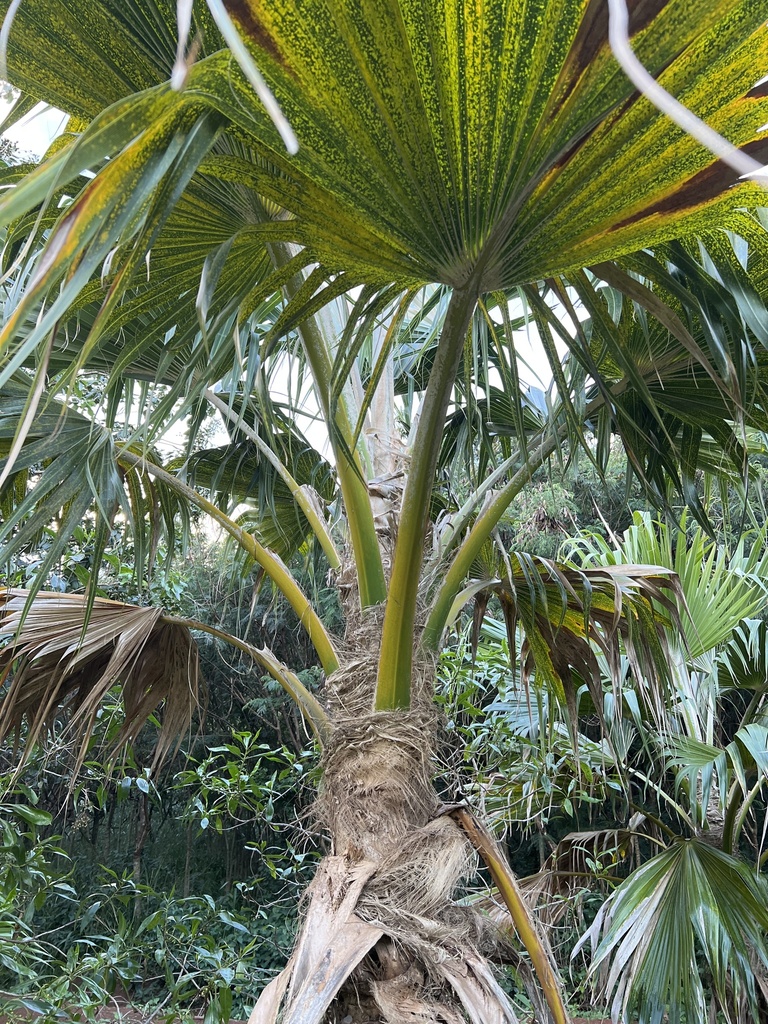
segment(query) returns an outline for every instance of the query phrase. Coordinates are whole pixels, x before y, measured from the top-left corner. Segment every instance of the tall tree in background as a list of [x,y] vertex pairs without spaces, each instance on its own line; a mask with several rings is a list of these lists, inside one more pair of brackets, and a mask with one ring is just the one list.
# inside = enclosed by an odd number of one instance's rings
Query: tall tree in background
[[[56,536],[37,577],[38,590],[85,514],[95,514],[97,556],[117,525],[133,533],[139,575],[150,565],[159,537],[193,506],[211,515],[289,601],[329,677],[320,700],[267,651],[251,651],[301,706],[325,751],[318,814],[334,845],[318,872],[294,957],[259,1003],[258,1020],[315,1021],[332,1014],[456,1020],[461,1008],[477,1024],[511,1020],[511,1008],[486,964],[506,941],[451,898],[467,867],[468,835],[493,867],[557,1021],[566,1019],[546,951],[492,845],[464,809],[442,806],[429,779],[438,718],[432,698],[434,657],[446,626],[469,598],[500,597],[510,632],[525,632],[523,672],[536,672],[568,709],[581,682],[600,687],[598,653],[615,666],[624,648],[649,693],[664,680],[663,638],[652,609],[673,615],[674,579],[664,571],[615,567],[578,571],[498,550],[492,540],[504,511],[538,465],[589,426],[598,442],[584,447],[604,466],[613,432],[622,435],[633,470],[661,497],[671,482],[698,510],[692,481],[700,466],[745,474],[745,431],[765,427],[766,236],[756,208],[764,198],[636,93],[611,56],[603,0],[461,3],[363,1],[359,4],[28,0],[7,10],[8,75],[22,91],[11,119],[42,99],[69,113],[68,127],[41,165],[3,171],[6,295],[0,374],[4,556],[24,549],[53,521]],[[8,595],[3,662],[16,667],[1,712],[4,729],[27,717],[34,740],[63,701],[86,728],[102,693],[118,680],[126,693],[126,737],[164,699],[162,753],[190,713],[194,654],[188,627],[155,609],[126,608],[98,600],[96,576],[84,598]],[[763,5],[753,0],[634,3],[629,31],[638,56],[666,87],[737,145],[759,155],[768,102],[755,80],[768,55]],[[343,595],[347,625],[343,640],[331,636],[281,558],[311,537],[322,546]],[[511,300],[536,327],[555,376],[547,417],[520,386]],[[191,436],[211,407],[224,416],[230,444],[165,466],[154,445],[175,417],[191,416]],[[302,379],[310,382],[332,451],[332,466],[311,450],[297,426]],[[103,403],[89,413],[73,399],[81,373],[104,374]],[[471,492],[454,493],[444,470],[459,457],[467,458]],[[146,401],[146,382],[162,386],[160,401]],[[557,342],[573,350],[566,375]],[[232,499],[253,509],[234,521]],[[273,93],[291,128],[271,109]]]

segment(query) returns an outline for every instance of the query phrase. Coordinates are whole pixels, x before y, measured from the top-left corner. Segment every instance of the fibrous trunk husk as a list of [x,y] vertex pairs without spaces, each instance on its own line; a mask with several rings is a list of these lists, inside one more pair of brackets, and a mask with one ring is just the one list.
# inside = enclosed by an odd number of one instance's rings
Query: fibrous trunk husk
[[328,680],[325,700],[335,728],[323,756],[323,778],[314,813],[331,838],[333,852],[323,860],[307,893],[303,922],[290,964],[264,991],[250,1019],[254,1024],[319,1024],[324,1020],[338,1024],[439,1024],[458,1024],[467,1018],[475,1024],[515,1024],[515,1015],[485,958],[492,941],[478,914],[453,900],[459,883],[475,870],[475,856],[462,830],[442,809],[431,782],[438,716],[431,697],[434,666],[421,663],[414,683],[412,710],[399,712],[372,712],[378,624],[357,624],[354,648],[359,654]]

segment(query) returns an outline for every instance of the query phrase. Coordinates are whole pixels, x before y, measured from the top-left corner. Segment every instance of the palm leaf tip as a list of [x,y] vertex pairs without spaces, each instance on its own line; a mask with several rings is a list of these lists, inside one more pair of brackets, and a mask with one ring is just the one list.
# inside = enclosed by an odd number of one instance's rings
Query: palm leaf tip
[[161,609],[132,606],[96,597],[90,610],[85,596],[40,592],[31,601],[27,590],[0,590],[0,739],[13,732],[18,740],[25,722],[24,757],[43,733],[51,733],[65,720],[64,736],[76,743],[78,767],[85,757],[100,707],[111,687],[120,686],[125,718],[114,745],[116,750],[134,739],[154,710],[163,705],[162,722],[155,749],[153,767],[158,766],[188,726],[198,702],[199,672],[197,647],[187,628],[166,620]]

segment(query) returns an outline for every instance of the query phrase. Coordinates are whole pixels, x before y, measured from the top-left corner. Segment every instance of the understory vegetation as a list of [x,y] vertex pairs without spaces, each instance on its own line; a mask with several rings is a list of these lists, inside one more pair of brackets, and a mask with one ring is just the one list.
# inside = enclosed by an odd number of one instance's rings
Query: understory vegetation
[[[565,473],[552,465],[511,508],[502,525],[509,547],[577,561],[649,561],[678,570],[695,628],[687,650],[678,645],[681,671],[653,729],[643,719],[628,676],[620,688],[626,716],[617,713],[617,689],[606,670],[602,709],[584,686],[576,695],[578,729],[534,676],[523,677],[518,635],[510,658],[510,636],[495,601],[472,620],[461,620],[439,660],[437,698],[445,721],[435,766],[436,787],[447,804],[463,800],[478,810],[504,845],[527,902],[545,926],[574,1013],[606,1014],[610,1000],[598,968],[608,940],[631,942],[612,922],[625,901],[635,915],[642,912],[643,888],[625,887],[628,876],[663,854],[672,883],[680,841],[699,843],[695,856],[717,858],[717,849],[738,850],[741,864],[759,866],[768,858],[765,840],[768,770],[768,629],[764,620],[768,594],[764,532],[742,524],[760,519],[765,472],[756,457],[748,507],[734,494],[709,498],[708,513],[719,524],[716,544],[684,513],[679,527],[664,525],[645,510],[641,491],[628,496],[622,459],[616,454],[601,481],[582,456]],[[62,730],[18,772],[16,747],[2,748],[2,901],[0,924],[0,984],[8,1008],[25,1008],[47,1021],[66,1016],[89,1021],[103,1005],[138,1006],[154,1020],[201,1013],[209,1024],[247,1016],[263,988],[279,972],[295,940],[301,895],[325,847],[312,825],[319,756],[313,738],[283,690],[247,657],[202,634],[200,644],[206,695],[201,713],[159,775],[150,769],[157,732],[152,722],[116,760],[112,748],[124,717],[118,691],[103,704],[83,764]],[[228,546],[209,539],[154,580],[166,608],[203,619],[295,658],[301,639],[282,598],[256,578],[231,578]],[[128,564],[133,552],[116,538],[101,568],[102,593],[124,600],[141,600]],[[501,978],[522,1020],[536,1010],[525,953],[511,940]],[[92,537],[84,528],[47,583],[66,594],[83,589]],[[327,623],[338,632],[342,615],[323,566],[302,559],[295,569],[317,593]],[[740,896],[758,933],[768,925],[761,879],[744,871]],[[500,917],[505,913],[481,879],[461,896]],[[22,557],[6,578],[9,585],[31,584],[38,560]],[[322,675],[308,648],[299,678],[319,693]],[[701,959],[702,986],[708,991],[718,982]],[[686,660],[697,667],[692,676],[681,670]]]

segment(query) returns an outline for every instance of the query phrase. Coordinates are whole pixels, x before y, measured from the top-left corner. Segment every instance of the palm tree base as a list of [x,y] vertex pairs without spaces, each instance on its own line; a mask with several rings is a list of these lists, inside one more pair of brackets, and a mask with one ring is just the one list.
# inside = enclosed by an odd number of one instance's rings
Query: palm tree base
[[286,968],[263,992],[249,1021],[255,1024],[297,1024],[385,1022],[389,1024],[458,1024],[468,1018],[476,1024],[512,1024],[516,1018],[508,999],[496,981],[488,958],[502,946],[495,927],[471,908],[453,902],[458,884],[476,870],[476,856],[463,830],[444,810],[433,787],[433,759],[439,722],[434,704],[418,695],[432,693],[433,665],[419,665],[415,706],[410,711],[372,712],[375,660],[366,653],[379,645],[369,643],[364,657],[348,662],[327,681],[326,698],[335,726],[324,751],[322,781],[315,808],[317,820],[331,838],[333,852],[322,860],[306,895],[306,910],[294,951]]
[[[362,919],[370,908],[371,896],[367,886],[375,885],[377,866],[374,862],[334,855],[324,858],[307,893],[307,910],[292,957],[283,972],[265,988],[249,1019],[249,1024],[273,1024],[280,1017],[282,1024],[318,1024],[323,1020],[337,1024],[370,1024],[380,1021],[390,1024],[459,1024],[467,1018],[475,1024],[517,1024],[510,1002],[494,977],[492,968],[471,935],[470,914],[463,908],[446,904],[446,909],[457,911],[449,927],[443,918],[421,919],[393,905],[388,915],[397,919],[399,927]],[[403,929],[410,918],[410,930]]]

